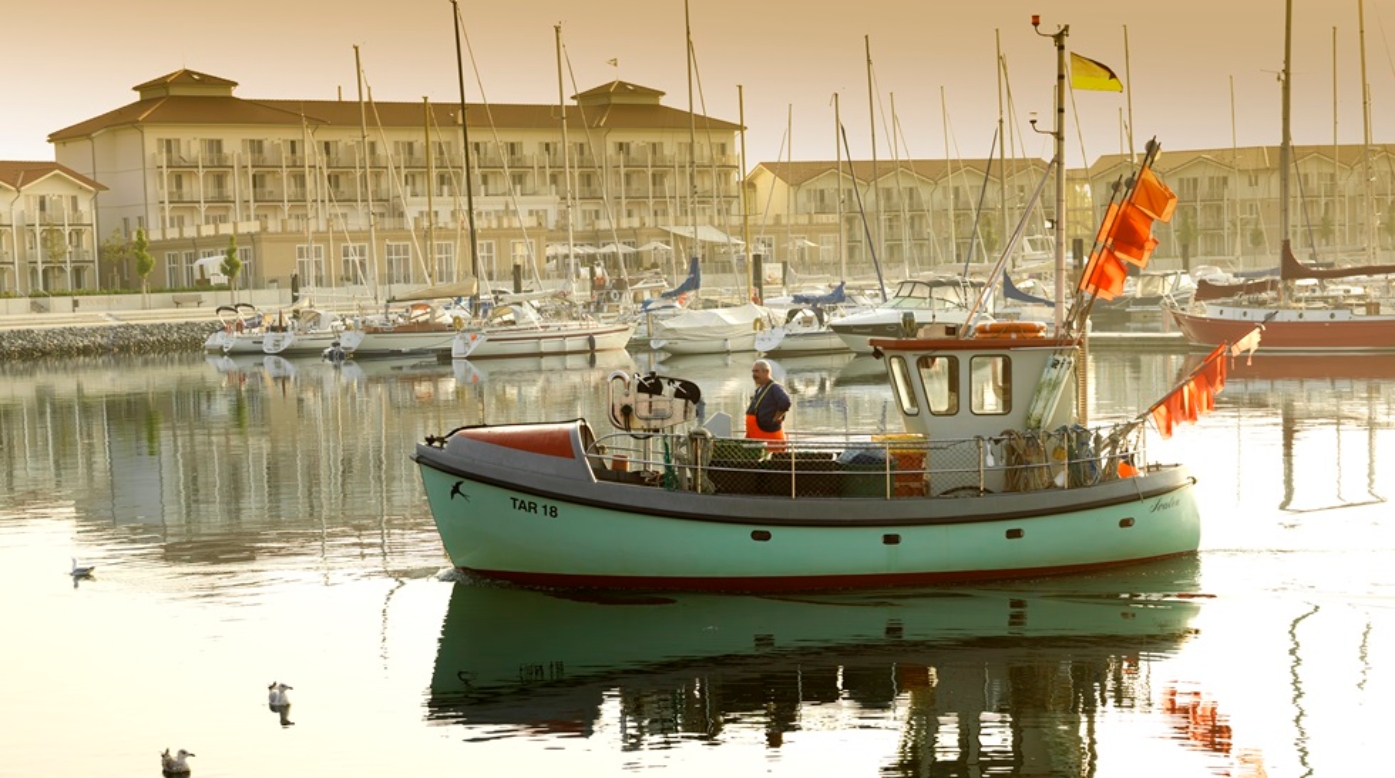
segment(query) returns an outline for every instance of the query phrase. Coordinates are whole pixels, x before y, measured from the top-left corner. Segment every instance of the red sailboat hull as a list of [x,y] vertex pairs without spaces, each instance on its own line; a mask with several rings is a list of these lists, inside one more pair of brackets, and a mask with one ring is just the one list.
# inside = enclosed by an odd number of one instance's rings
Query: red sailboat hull
[[1395,352],[1395,315],[1350,315],[1321,310],[1278,309],[1279,314],[1266,323],[1264,317],[1277,309],[1237,307],[1208,308],[1206,315],[1172,310],[1168,311],[1187,342],[1197,346],[1213,347],[1222,343],[1234,343],[1264,321],[1260,347],[1267,353],[1280,352],[1325,354],[1330,353]]

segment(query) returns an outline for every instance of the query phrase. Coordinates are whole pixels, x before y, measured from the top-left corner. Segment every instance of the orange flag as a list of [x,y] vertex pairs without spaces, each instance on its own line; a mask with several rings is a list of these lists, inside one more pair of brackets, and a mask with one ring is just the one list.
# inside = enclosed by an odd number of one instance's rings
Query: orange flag
[[1162,181],[1158,179],[1150,168],[1145,167],[1139,174],[1131,200],[1133,204],[1158,221],[1169,222],[1176,208],[1178,198]]
[[1110,246],[1119,257],[1141,267],[1145,267],[1158,242],[1151,234],[1153,220],[1152,216],[1131,202],[1125,202],[1119,211],[1110,236]]
[[1111,300],[1122,293],[1127,271],[1122,261],[1109,248],[1102,248],[1092,256],[1079,285],[1081,291],[1092,293],[1103,300]]
[[1225,383],[1227,347],[1221,346],[1212,351],[1189,377],[1153,406],[1148,413],[1163,438],[1170,438],[1177,425],[1195,423],[1199,417],[1215,410],[1215,395],[1221,391]]

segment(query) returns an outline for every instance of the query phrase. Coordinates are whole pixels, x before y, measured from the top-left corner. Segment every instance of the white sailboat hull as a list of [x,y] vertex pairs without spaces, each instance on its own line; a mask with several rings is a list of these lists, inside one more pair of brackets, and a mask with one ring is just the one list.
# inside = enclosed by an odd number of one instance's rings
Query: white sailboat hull
[[462,331],[452,339],[451,354],[453,359],[474,359],[587,353],[623,349],[633,334],[635,324],[582,324],[578,323],[521,329],[516,331]]

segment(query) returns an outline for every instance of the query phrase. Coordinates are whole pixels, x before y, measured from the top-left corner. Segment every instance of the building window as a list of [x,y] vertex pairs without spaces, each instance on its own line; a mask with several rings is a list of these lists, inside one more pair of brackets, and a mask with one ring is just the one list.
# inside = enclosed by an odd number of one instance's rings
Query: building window
[[511,264],[526,267],[531,266],[532,256],[532,241],[526,240],[513,240],[511,243]]
[[455,244],[451,242],[439,241],[435,243],[435,261],[436,283],[451,283],[456,281],[455,262]]
[[195,270],[194,263],[196,260],[196,252],[192,251],[183,251],[182,283],[177,285],[188,287],[193,287],[195,283]]
[[245,289],[249,284],[248,279],[253,278],[253,251],[251,247],[238,247],[237,254],[242,266],[239,270],[238,279],[242,279],[242,285]]
[[354,243],[341,245],[341,281],[345,284],[365,285],[367,283],[368,263],[367,245],[363,243]]
[[179,286],[182,275],[180,271],[180,252],[165,252],[165,286],[168,288],[174,288]]
[[498,278],[495,266],[496,258],[495,242],[492,240],[485,240],[477,242],[476,247],[480,269],[487,269],[491,277]]
[[296,248],[296,271],[299,277],[301,285],[311,287],[324,286],[325,262],[324,246],[299,244]]
[[388,279],[389,284],[403,284],[411,282],[411,263],[410,244],[403,242],[388,242],[385,246],[385,255]]

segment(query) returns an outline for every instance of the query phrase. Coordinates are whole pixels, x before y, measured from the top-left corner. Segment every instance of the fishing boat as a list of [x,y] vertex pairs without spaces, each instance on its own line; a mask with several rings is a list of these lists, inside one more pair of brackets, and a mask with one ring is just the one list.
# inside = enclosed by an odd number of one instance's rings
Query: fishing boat
[[[1291,93],[1292,0],[1286,6],[1285,56],[1281,80],[1282,130],[1279,162],[1281,238],[1278,284],[1269,279],[1243,281],[1233,285],[1234,296],[1217,299],[1211,285],[1198,290],[1193,306],[1171,304],[1165,309],[1189,343],[1203,348],[1234,340],[1258,324],[1263,322],[1265,351],[1320,354],[1395,351],[1395,303],[1390,294],[1395,265],[1368,264],[1359,266],[1319,268],[1302,263],[1293,253],[1290,236],[1290,183],[1292,162]],[[1333,288],[1329,283],[1339,279],[1366,279]]]
[[[1088,389],[1079,358],[1090,307],[1096,298],[1118,296],[1126,273],[1121,257],[1148,257],[1153,219],[1170,217],[1177,198],[1149,170],[1159,147],[1151,142],[1137,178],[1116,190],[1083,276],[1055,332],[1036,322],[972,322],[983,298],[968,307],[962,325],[905,323],[901,336],[870,339],[904,428],[904,433],[810,431],[776,442],[730,437],[730,419],[721,413],[700,426],[701,389],[683,378],[615,371],[606,380],[609,431],[582,419],[460,427],[417,444],[413,453],[443,545],[455,568],[526,585],[630,589],[784,591],[919,584],[1061,574],[1189,554],[1198,548],[1201,526],[1191,475],[1185,466],[1149,461],[1146,430],[1150,419],[1164,436],[1208,410],[1224,384],[1226,349],[1217,349],[1171,391],[1131,419],[1087,427]],[[1064,129],[1058,126],[1056,172],[1064,155]]]

